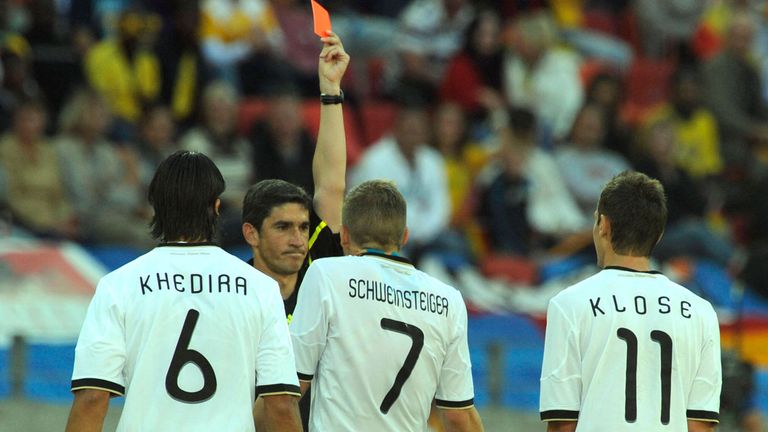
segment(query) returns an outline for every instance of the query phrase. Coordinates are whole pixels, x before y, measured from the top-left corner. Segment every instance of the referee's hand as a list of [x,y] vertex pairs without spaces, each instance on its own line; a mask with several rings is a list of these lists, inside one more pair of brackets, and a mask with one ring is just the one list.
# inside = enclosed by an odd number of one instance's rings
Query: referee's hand
[[319,56],[319,62],[318,69],[321,93],[332,95],[338,95],[340,90],[340,83],[350,61],[350,57],[346,52],[339,37],[331,31],[327,31],[328,36],[320,38],[324,45]]

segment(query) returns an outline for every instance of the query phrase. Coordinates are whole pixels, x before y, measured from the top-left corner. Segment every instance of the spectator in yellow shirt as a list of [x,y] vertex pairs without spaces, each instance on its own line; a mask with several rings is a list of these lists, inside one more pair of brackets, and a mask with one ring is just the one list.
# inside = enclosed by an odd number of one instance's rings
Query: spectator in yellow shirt
[[90,85],[105,97],[111,109],[118,119],[132,125],[140,118],[144,107],[157,99],[161,87],[159,63],[157,58],[148,46],[153,35],[160,25],[157,18],[134,9],[127,9],[119,16],[117,36],[108,38],[98,43],[85,55],[85,71]]
[[661,106],[651,114],[646,124],[651,125],[663,120],[669,121],[674,129],[677,141],[675,156],[676,164],[694,179],[699,179],[720,174],[723,169],[723,162],[721,157],[717,123],[712,113],[701,102],[701,82],[698,72],[691,68],[682,68],[674,76],[672,80],[672,88],[670,101]]

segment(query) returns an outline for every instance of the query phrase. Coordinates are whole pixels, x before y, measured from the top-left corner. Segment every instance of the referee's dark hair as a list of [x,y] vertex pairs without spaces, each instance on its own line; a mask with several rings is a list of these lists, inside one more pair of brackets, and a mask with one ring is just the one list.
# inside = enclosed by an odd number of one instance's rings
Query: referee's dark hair
[[218,212],[215,205],[217,200],[225,189],[225,182],[221,173],[212,160],[202,153],[181,150],[174,153],[165,159],[159,166],[150,184],[148,194],[149,203],[153,206],[155,213],[151,222],[152,236],[161,241],[213,241],[217,230]]
[[242,217],[242,222],[251,224],[256,230],[260,232],[263,222],[270,214],[273,208],[289,203],[296,203],[301,205],[309,211],[312,206],[312,199],[303,188],[283,180],[277,179],[265,179],[251,186],[247,192],[243,202]]
[[615,252],[624,255],[649,257],[653,249],[660,239],[665,227],[668,213],[665,193],[662,185],[659,181],[639,172],[631,171],[625,171],[612,178],[603,189],[600,196],[597,209],[598,215],[605,215],[611,222],[611,245]]

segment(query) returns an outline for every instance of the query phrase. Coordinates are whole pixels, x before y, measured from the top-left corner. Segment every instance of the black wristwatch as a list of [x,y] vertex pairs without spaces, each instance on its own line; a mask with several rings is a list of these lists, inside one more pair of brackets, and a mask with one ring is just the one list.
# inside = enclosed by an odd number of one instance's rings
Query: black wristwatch
[[343,103],[344,99],[344,94],[342,90],[340,90],[338,95],[333,95],[321,94],[320,97],[321,104],[326,105],[339,104]]

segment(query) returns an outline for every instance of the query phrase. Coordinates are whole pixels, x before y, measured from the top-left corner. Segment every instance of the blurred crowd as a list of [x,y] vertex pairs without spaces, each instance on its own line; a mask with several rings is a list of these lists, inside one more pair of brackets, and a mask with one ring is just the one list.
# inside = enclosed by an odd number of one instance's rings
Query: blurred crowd
[[[591,229],[599,191],[608,179],[627,168],[643,171],[661,180],[669,196],[669,225],[654,255],[661,264],[682,258],[710,262],[768,294],[768,229],[768,104],[768,4],[754,0],[476,0],[328,0],[323,2],[353,61],[344,83],[349,165],[348,187],[379,177],[393,179],[408,201],[409,253],[415,257],[437,256],[449,273],[464,267],[516,273],[523,282],[536,283],[536,269],[548,260],[582,256],[592,258]],[[284,178],[313,192],[311,165],[318,114],[317,57],[320,43],[312,32],[311,8],[305,0],[0,0],[0,202],[4,221],[42,238],[67,239],[86,244],[150,247],[146,187],[158,162],[179,148],[205,152],[218,164],[228,184],[223,201],[221,242],[226,246],[240,245],[240,205],[247,186],[263,178]]]

